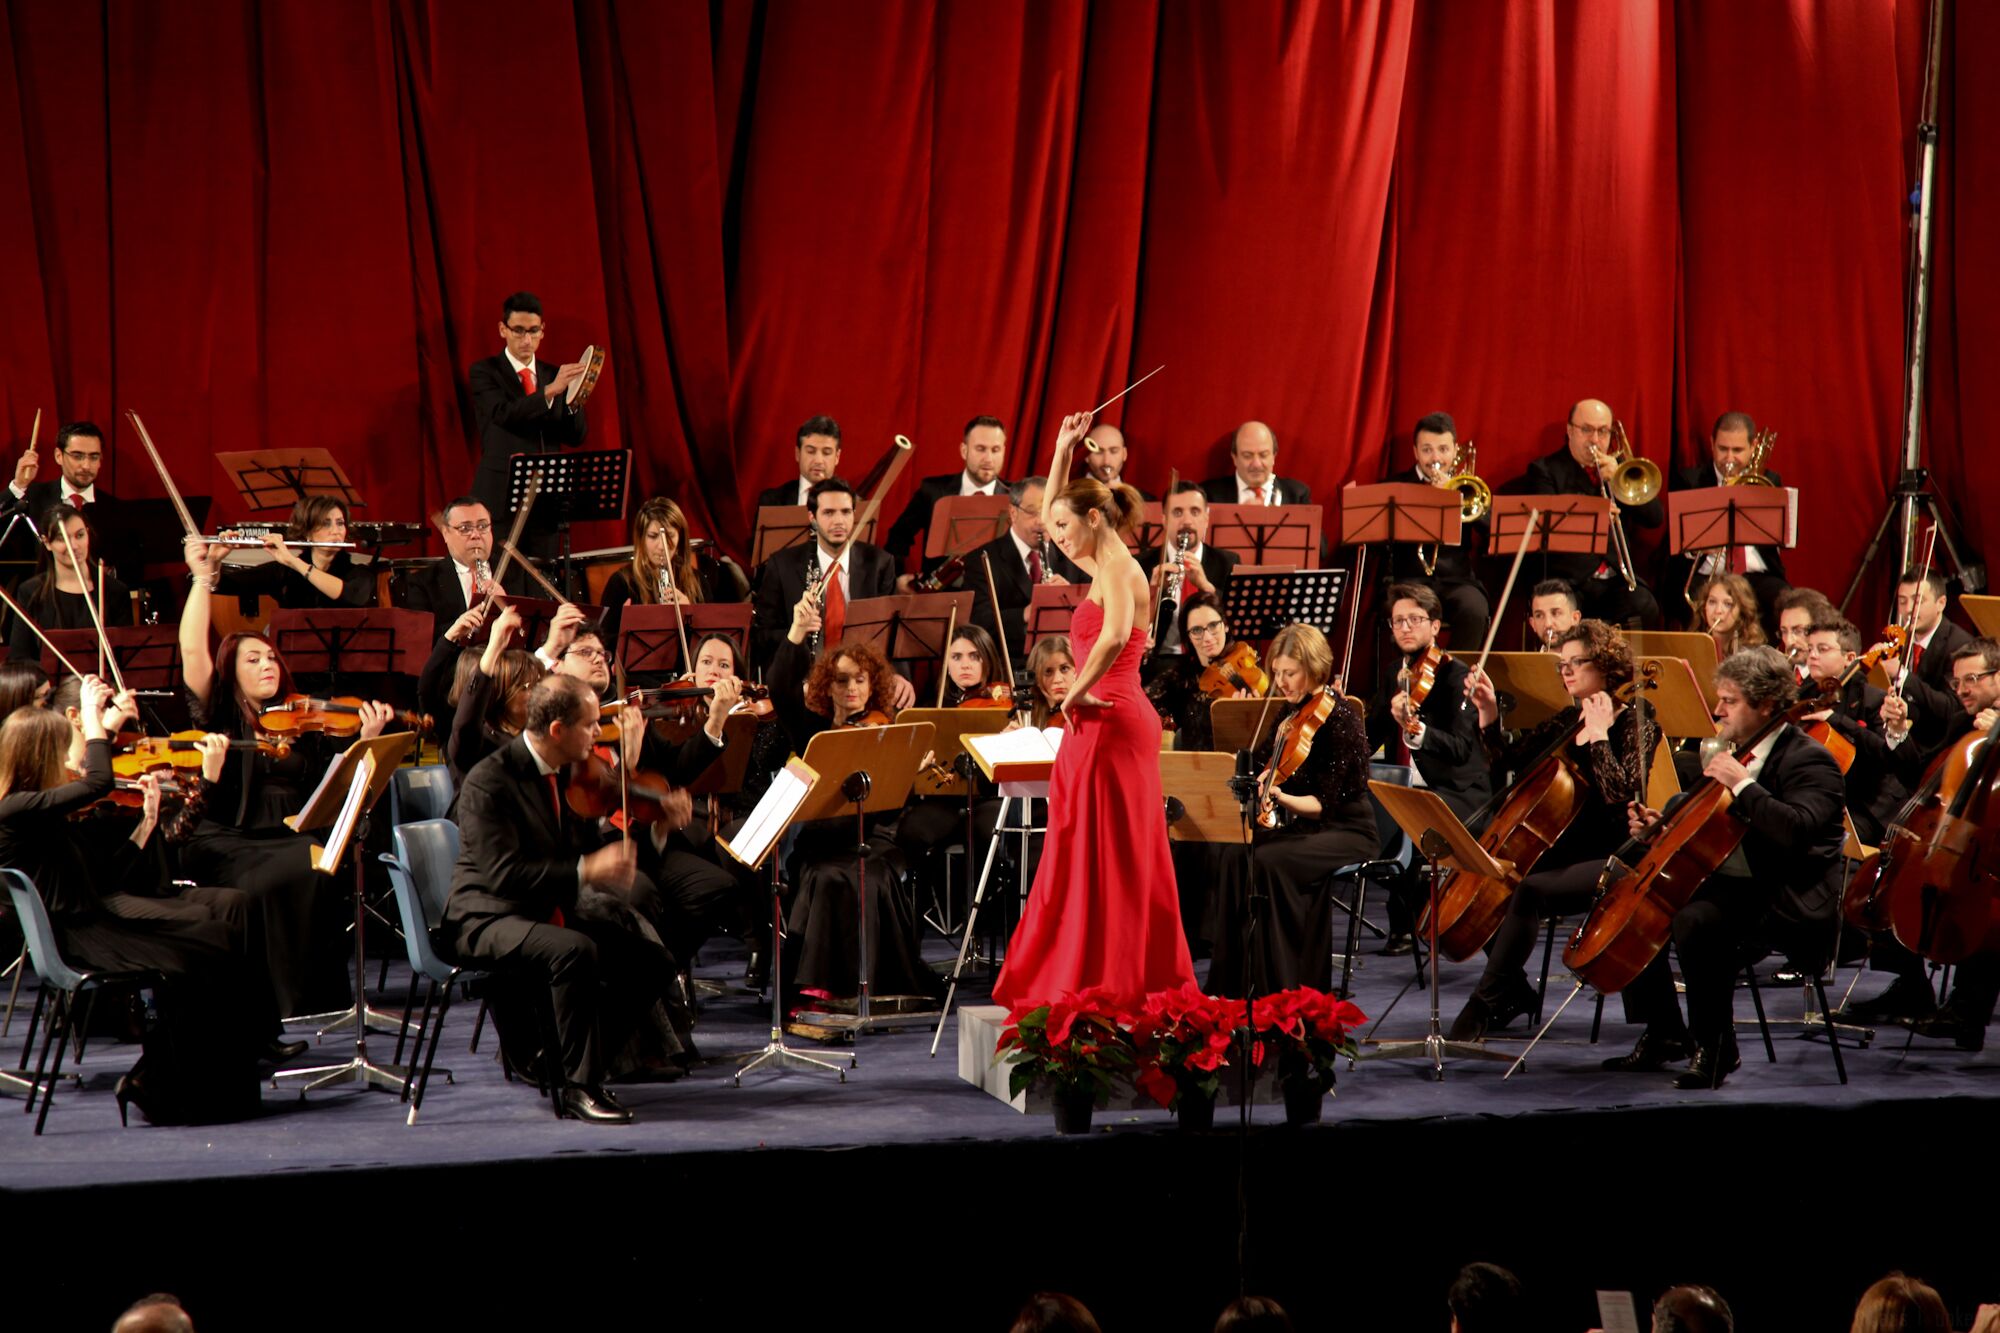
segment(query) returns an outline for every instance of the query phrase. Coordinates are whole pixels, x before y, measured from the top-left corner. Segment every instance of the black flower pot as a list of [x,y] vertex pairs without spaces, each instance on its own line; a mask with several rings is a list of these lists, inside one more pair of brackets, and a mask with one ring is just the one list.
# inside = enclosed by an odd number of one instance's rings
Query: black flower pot
[[1053,1099],[1054,1120],[1057,1134],[1070,1135],[1088,1134],[1091,1129],[1095,1098],[1094,1090],[1087,1086],[1072,1088],[1056,1088]]
[[1191,1083],[1180,1086],[1176,1107],[1177,1125],[1180,1131],[1190,1133],[1204,1133],[1213,1130],[1216,1102],[1215,1094],[1201,1089]]
[[1298,1126],[1320,1123],[1322,1116],[1323,1101],[1331,1086],[1330,1081],[1314,1076],[1294,1076],[1284,1080],[1283,1089],[1287,1125]]

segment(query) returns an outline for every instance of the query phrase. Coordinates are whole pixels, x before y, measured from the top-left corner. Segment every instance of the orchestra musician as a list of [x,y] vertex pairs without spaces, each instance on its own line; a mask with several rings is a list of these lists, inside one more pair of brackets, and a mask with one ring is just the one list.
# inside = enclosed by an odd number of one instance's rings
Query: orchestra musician
[[[1250,645],[1229,639],[1229,627],[1218,600],[1206,593],[1196,592],[1181,602],[1177,630],[1189,651],[1160,659],[1164,663],[1147,688],[1174,728],[1173,749],[1187,751],[1213,750],[1211,703],[1218,698],[1261,698],[1269,680]],[[1231,662],[1241,662],[1256,668],[1250,674],[1236,668]],[[1217,687],[1213,693],[1204,687],[1204,678]],[[1211,667],[1216,668],[1216,676],[1206,676]]]
[[[1365,729],[1358,707],[1329,687],[1335,675],[1335,656],[1324,635],[1312,625],[1295,624],[1282,629],[1270,644],[1269,661],[1275,696],[1286,703],[1270,742],[1256,758],[1268,779],[1277,777],[1278,757],[1300,743],[1297,731],[1307,717],[1323,714],[1302,761],[1282,780],[1263,783],[1262,810],[1274,816],[1274,826],[1255,829],[1250,892],[1239,874],[1218,885],[1210,939],[1214,953],[1207,988],[1216,995],[1241,996],[1250,985],[1260,996],[1300,985],[1330,990],[1334,904],[1328,877],[1336,869],[1375,857],[1381,839],[1368,793]],[[1258,911],[1247,956],[1244,951],[1245,928],[1251,912]]]
[[818,414],[802,423],[796,432],[795,451],[798,473],[797,480],[780,484],[762,492],[757,500],[760,507],[804,506],[812,485],[838,475],[841,452],[841,430],[835,418]]
[[1564,746],[1582,797],[1581,809],[1515,888],[1505,916],[1487,947],[1487,962],[1479,983],[1449,1030],[1451,1040],[1473,1041],[1536,1009],[1540,997],[1524,971],[1547,915],[1576,913],[1590,906],[1605,862],[1624,840],[1626,804],[1644,797],[1648,766],[1640,745],[1656,742],[1659,733],[1646,700],[1625,704],[1615,693],[1634,678],[1631,649],[1615,627],[1586,618],[1557,639],[1560,673],[1572,705],[1508,743],[1501,734],[1500,710],[1490,676],[1472,671],[1466,683],[1496,781],[1504,774],[1518,775],[1556,745]]
[[[997,640],[1003,634],[1012,660],[1019,660],[1026,652],[1026,613],[1035,587],[1045,582],[1068,582],[1066,574],[1051,562],[1042,519],[1046,478],[1031,477],[1009,485],[1010,502],[1008,531],[968,553],[961,583],[973,592],[972,622]],[[989,563],[992,571],[991,592],[984,572]],[[1000,600],[996,615],[994,595]]]
[[1698,609],[1692,629],[1709,634],[1715,644],[1718,662],[1742,648],[1763,645],[1766,638],[1756,597],[1749,582],[1741,574],[1725,573],[1710,576],[1696,591]]
[[[1236,553],[1205,545],[1209,527],[1208,497],[1201,487],[1189,481],[1176,482],[1164,503],[1164,548],[1150,545],[1138,553],[1141,570],[1147,574],[1157,607],[1154,628],[1154,654],[1179,654],[1185,649],[1180,627],[1181,611],[1190,595],[1206,594],[1222,605],[1230,578],[1240,559]],[[1166,582],[1176,566],[1180,572],[1177,589],[1169,589]]]
[[374,565],[357,562],[350,551],[325,547],[308,547],[303,555],[291,550],[288,541],[345,542],[349,531],[345,505],[336,496],[302,496],[294,506],[283,532],[260,533],[271,561],[256,565],[223,564],[220,591],[233,596],[271,596],[281,608],[367,608],[375,603],[377,583]]
[[1579,623],[1583,619],[1574,585],[1563,579],[1547,579],[1535,584],[1531,592],[1530,626],[1541,651],[1553,652],[1562,635]]
[[[1555,495],[1599,495],[1615,474],[1614,416],[1609,406],[1596,399],[1583,399],[1572,406],[1565,424],[1565,447],[1532,462],[1517,489],[1523,493]],[[1652,591],[1641,578],[1635,589],[1627,589],[1611,544],[1613,534],[1608,533],[1605,551],[1586,555],[1548,554],[1543,557],[1544,577],[1563,577],[1578,592],[1581,615],[1616,625],[1638,622],[1651,629],[1660,626],[1660,609]],[[1665,522],[1665,503],[1656,495],[1642,504],[1628,505],[1614,495],[1612,521],[1640,528],[1657,528]]]
[[1911,641],[1907,661],[1892,652],[1885,654],[1882,661],[1920,746],[1936,747],[1959,711],[1950,687],[1954,653],[1974,637],[1945,616],[1949,598],[1945,577],[1936,571],[1907,570],[1899,580],[1896,595],[1897,622],[1910,627]]
[[1234,433],[1230,451],[1232,474],[1204,481],[1201,486],[1209,504],[1289,505],[1310,503],[1310,489],[1304,482],[1275,475],[1276,438],[1270,427],[1261,421],[1246,421]]
[[[913,882],[930,890],[934,901],[945,901],[952,889],[944,877],[946,851],[954,845],[963,848],[974,863],[974,876],[978,874],[998,816],[1000,801],[978,770],[972,767],[968,779],[980,793],[972,801],[973,820],[972,843],[967,847],[967,800],[961,796],[920,796],[908,802],[897,823],[896,840],[913,871]],[[977,625],[958,625],[947,644],[942,666],[947,680],[942,705],[949,708],[982,707],[996,702],[995,687],[1003,683],[1004,670],[999,649],[989,632]],[[1011,718],[1013,706],[1010,685],[1002,706]]]
[[[649,1018],[674,995],[675,965],[665,949],[618,912],[585,906],[585,894],[592,891],[612,905],[624,900],[637,881],[636,843],[606,835],[572,810],[563,789],[595,746],[600,728],[598,699],[580,679],[553,675],[537,684],[529,695],[526,730],[473,768],[459,797],[457,819],[462,831],[460,854],[438,935],[446,955],[471,965],[520,967],[546,983],[554,1014],[563,1087],[558,1094],[562,1114],[592,1124],[624,1124],[633,1118],[605,1087],[630,1036],[651,1027]],[[686,1056],[669,1046],[667,1057]]]
[[[1095,446],[1094,450],[1086,450],[1083,460],[1086,471],[1092,478],[1109,487],[1125,480],[1124,472],[1128,459],[1128,445],[1121,428],[1108,424],[1093,425],[1088,438],[1089,444]],[[1150,502],[1157,498],[1136,486],[1143,500]]]
[[99,551],[128,583],[139,578],[139,563],[135,542],[124,538],[119,500],[97,482],[106,451],[103,432],[89,421],[67,423],[58,430],[52,452],[58,469],[55,476],[42,477],[40,460],[36,450],[26,449],[17,461],[6,502],[0,505],[0,520],[17,511],[40,528],[47,512],[60,503],[79,511],[104,538]]
[[1790,587],[1778,596],[1773,609],[1776,619],[1777,645],[1792,661],[1801,681],[1807,679],[1805,660],[1808,632],[1814,623],[1845,619],[1824,593],[1812,588]]
[[23,707],[47,707],[52,693],[52,682],[36,660],[14,657],[0,663],[0,719]]
[[[1452,644],[1462,652],[1484,642],[1491,613],[1490,600],[1476,573],[1489,545],[1490,523],[1485,516],[1463,523],[1461,544],[1431,548],[1398,542],[1389,545],[1388,568],[1391,583],[1430,587],[1444,608],[1443,622],[1450,628]],[[1417,421],[1412,434],[1414,469],[1397,480],[1451,489],[1446,483],[1461,469],[1462,457],[1454,420],[1447,412],[1434,412]],[[1425,572],[1424,557],[1434,556],[1433,572]]]
[[[408,609],[432,613],[434,639],[442,639],[449,633],[465,633],[458,624],[469,608],[481,605],[495,576],[491,565],[495,544],[492,513],[481,499],[462,495],[449,502],[434,518],[447,549],[447,556],[426,562],[405,575],[399,595],[401,604]],[[511,562],[499,579],[501,592],[518,596],[530,595],[529,581],[516,562]]]
[[[558,365],[541,360],[537,354],[547,330],[540,300],[524,290],[503,299],[498,333],[503,345],[500,353],[472,364],[468,378],[481,452],[471,489],[493,516],[513,514],[508,492],[510,456],[558,451],[583,444],[589,422],[582,408],[567,403],[567,390],[587,369],[580,361]],[[554,526],[532,518],[522,541],[523,554],[545,556],[554,553]]]
[[[83,514],[66,504],[58,504],[44,516],[41,530],[42,540],[35,573],[22,581],[14,595],[21,607],[41,630],[94,629],[93,605],[99,600],[98,568],[93,559],[93,533]],[[106,626],[130,626],[133,621],[133,607],[129,591],[108,570],[103,574],[102,613]],[[17,616],[10,616],[9,651],[18,660],[39,661],[43,648],[33,629]]]
[[[261,711],[295,694],[290,668],[275,645],[259,633],[235,633],[210,646],[212,600],[226,548],[191,535],[184,544],[192,582],[178,630],[182,672],[190,714],[198,728],[225,735],[232,743],[228,761],[208,794],[206,808],[182,847],[182,868],[199,883],[234,886],[260,901],[270,977],[281,1015],[287,1016],[338,1009],[350,1003],[346,948],[339,931],[345,912],[345,887],[336,877],[319,874],[312,866],[313,834],[290,831],[284,817],[298,813],[336,755],[336,743],[322,731],[298,734],[284,752],[259,744]],[[360,705],[358,736],[364,740],[381,734],[394,715],[389,706],[371,701]]]
[[1048,635],[1038,641],[1027,655],[1025,669],[1029,690],[1026,709],[1029,725],[1039,730],[1049,726],[1067,696],[1076,671],[1075,659],[1067,635]]
[[[1785,656],[1764,644],[1735,652],[1718,666],[1714,679],[1719,734],[1726,745],[1707,765],[1706,776],[1729,789],[1733,802],[1714,818],[1737,820],[1748,827],[1738,848],[1673,916],[1673,947],[1687,991],[1687,1020],[1683,1023],[1665,948],[1625,990],[1627,1017],[1646,1026],[1632,1052],[1603,1066],[1617,1072],[1656,1072],[1691,1055],[1689,1067],[1673,1080],[1678,1089],[1717,1088],[1740,1064],[1732,1017],[1736,979],[1752,950],[1784,937],[1829,939],[1837,898],[1834,886],[1844,843],[1842,776],[1832,754],[1793,725],[1784,724],[1758,741],[1745,760],[1735,753],[1793,704],[1798,682]],[[1661,826],[1663,815],[1637,800],[1630,809],[1628,829],[1636,839],[1650,836]]]
[[[982,415],[973,417],[965,426],[959,449],[964,464],[960,473],[924,477],[903,512],[898,516],[882,545],[899,571],[904,568],[920,533],[928,533],[937,501],[951,496],[996,495],[1008,484],[1001,479],[1006,449],[1005,425],[995,416]],[[899,591],[909,591],[914,580],[912,574],[901,574],[896,584]],[[920,565],[927,570],[939,562],[923,559],[920,552]]]
[[627,603],[688,605],[742,600],[742,593],[724,573],[719,562],[707,571],[699,565],[684,512],[673,499],[655,496],[641,504],[632,523],[632,555],[629,563],[610,574],[597,601],[606,609],[603,627],[606,642],[616,644],[622,609]]
[[526,728],[528,700],[534,686],[550,672],[543,659],[513,646],[523,621],[518,609],[501,603],[484,649],[462,649],[453,654],[459,666],[446,701],[450,713],[436,712],[433,716],[450,716],[451,722],[440,747],[456,794],[479,761],[505,746]]
[[[1847,807],[1857,837],[1865,846],[1879,846],[1887,826],[1908,798],[1908,791],[1899,777],[1879,716],[1886,692],[1868,682],[1863,674],[1848,681],[1831,707],[1809,716],[1808,721],[1824,719],[1856,752],[1845,776]],[[1828,619],[1816,621],[1808,627],[1805,637],[1804,663],[1808,681],[1829,685],[1838,684],[1860,654],[1861,638],[1858,628],[1833,611]]]
[[[1747,473],[1753,460],[1752,437],[1757,427],[1749,414],[1731,410],[1720,415],[1711,432],[1709,461],[1674,471],[1671,488],[1677,491],[1720,487]],[[1695,584],[1717,575],[1733,573],[1747,579],[1759,607],[1769,611],[1789,587],[1780,546],[1747,546],[1702,554]],[[1672,589],[1688,586],[1690,557],[1684,554],[1671,557],[1666,567],[1666,586]],[[1784,485],[1779,473],[1767,467],[1761,471],[1774,487]]]

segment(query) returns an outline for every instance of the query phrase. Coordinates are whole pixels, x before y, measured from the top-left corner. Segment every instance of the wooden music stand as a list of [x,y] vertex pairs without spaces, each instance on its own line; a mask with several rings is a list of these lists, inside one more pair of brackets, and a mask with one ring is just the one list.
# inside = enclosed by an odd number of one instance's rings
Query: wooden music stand
[[1529,554],[1563,554],[1604,555],[1609,538],[1612,501],[1599,495],[1496,495],[1493,500],[1491,550],[1514,551],[1527,531],[1530,513],[1539,509],[1542,519],[1537,533],[1529,538]]
[[268,635],[296,675],[327,676],[330,685],[336,685],[343,674],[419,675],[433,645],[433,617],[431,613],[384,607],[363,609],[281,609],[273,612]]
[[1463,541],[1463,517],[1457,492],[1418,483],[1395,482],[1362,486],[1350,482],[1342,491],[1341,517],[1343,546],[1390,543],[1459,546]]
[[690,648],[707,633],[720,633],[732,640],[743,663],[749,663],[749,628],[753,609],[745,603],[697,603],[684,608],[677,604],[627,602],[622,609],[614,662],[622,667],[628,678],[644,674],[667,675],[680,671],[680,627],[684,610]]
[[908,708],[896,715],[898,724],[929,724],[935,728],[934,755],[937,763],[954,772],[950,778],[941,778],[929,769],[918,773],[913,790],[918,797],[946,797],[962,799],[968,795],[968,782],[956,770],[955,760],[967,753],[965,738],[1004,731],[1013,714],[1006,708]]
[[245,508],[252,512],[291,509],[299,499],[312,495],[336,495],[349,512],[366,505],[329,449],[311,447],[221,452],[214,459],[228,477]]
[[[760,506],[756,516],[751,553],[751,566],[755,568],[777,552],[810,539],[810,517],[804,505]],[[877,520],[872,518],[861,529],[857,540],[862,543],[873,544]]]
[[1217,751],[1233,756],[1237,751],[1248,750],[1254,753],[1270,739],[1287,706],[1281,700],[1267,704],[1265,698],[1247,699],[1218,699],[1210,701],[1212,747]]
[[969,623],[974,596],[972,592],[899,593],[884,597],[858,599],[848,604],[844,642],[872,643],[891,661],[942,660],[946,647],[945,637],[952,622],[961,625]]
[[1690,662],[1683,658],[1663,657],[1634,651],[1635,660],[1650,660],[1659,662],[1661,671],[1652,688],[1646,691],[1662,735],[1673,740],[1710,738],[1718,733],[1707,691],[1702,688],[1701,678]]
[[1040,584],[1032,589],[1030,603],[1026,611],[1026,646],[1030,651],[1042,638],[1069,635],[1075,607],[1088,597],[1088,584]]
[[[1180,818],[1169,818],[1168,833],[1170,841],[1240,845],[1249,840],[1239,804],[1229,786],[1235,770],[1235,755],[1226,752],[1164,751],[1160,754],[1160,771],[1163,795],[1178,801],[1181,807]],[[1242,703],[1254,701],[1230,700],[1217,703]]]
[[[134,627],[107,627],[106,637],[129,689],[178,692],[183,682],[177,625],[151,625]],[[98,638],[95,629],[46,630],[49,641],[82,671],[111,679],[99,658]],[[50,679],[60,681],[66,673],[47,645],[41,646],[41,666]]]
[[1309,568],[1291,571],[1247,570],[1240,566],[1229,580],[1223,613],[1231,628],[1231,637],[1260,642],[1270,640],[1282,627],[1294,623],[1312,624],[1332,641],[1344,636],[1344,625],[1340,617],[1343,595],[1349,591],[1351,570]]
[[999,537],[1008,530],[1012,500],[1004,493],[994,495],[952,496],[938,499],[927,532],[923,557],[928,562],[941,562],[954,556],[963,555]]
[[1693,556],[1697,553],[1731,547],[1777,546],[1789,549],[1796,545],[1797,497],[1796,489],[1755,486],[1717,486],[1668,493],[1669,541],[1671,554]]
[[1234,504],[1210,505],[1208,545],[1233,552],[1250,565],[1287,564],[1306,569],[1318,568],[1324,508],[1317,504],[1267,506]]
[[1505,727],[1518,731],[1529,730],[1568,707],[1573,702],[1563,685],[1557,654],[1542,652],[1496,652],[1488,654],[1486,669],[1498,694],[1511,696],[1513,708],[1503,711],[1502,720]]
[[[1635,660],[1643,658],[1681,658],[1690,668],[1711,720],[1715,703],[1713,680],[1718,661],[1714,640],[1706,632],[1628,630],[1624,634]],[[1713,735],[1712,727],[1707,731],[1692,734]]]
[[1959,596],[1958,601],[1980,636],[1990,638],[2000,636],[2000,596],[1969,594]]

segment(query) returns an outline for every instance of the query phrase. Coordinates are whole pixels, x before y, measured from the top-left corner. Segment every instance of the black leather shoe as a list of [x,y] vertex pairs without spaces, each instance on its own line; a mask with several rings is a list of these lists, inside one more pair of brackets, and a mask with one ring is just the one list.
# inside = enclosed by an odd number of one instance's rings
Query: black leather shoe
[[1864,1026],[1873,1026],[1905,1019],[1921,1019],[1929,1017],[1936,1010],[1935,999],[1928,980],[1899,977],[1878,997],[1848,1005],[1834,1014],[1834,1021]]
[[766,987],[769,981],[769,961],[767,952],[760,948],[753,948],[749,953],[743,985],[748,989],[760,991]]
[[1719,1088],[1727,1076],[1740,1068],[1741,1061],[1738,1049],[1733,1041],[1720,1048],[1701,1047],[1697,1049],[1688,1069],[1673,1080],[1673,1087],[1682,1090],[1706,1090]]
[[1452,1023],[1446,1035],[1448,1041],[1469,1042],[1482,1040],[1491,1024],[1492,1008],[1487,1002],[1476,994],[1470,998]]
[[567,1118],[595,1124],[630,1124],[633,1119],[632,1113],[618,1104],[600,1089],[589,1089],[572,1086],[564,1089],[558,1094],[563,1115]]
[[1382,956],[1397,957],[1408,956],[1414,952],[1415,945],[1413,934],[1405,933],[1393,933],[1387,936],[1385,944],[1381,952]]
[[1950,1039],[1960,1050],[1977,1051],[1983,1049],[1985,1038],[1985,1026],[1977,1025],[1946,1006],[1925,1017],[1914,1021],[1910,1026],[1917,1035],[1935,1039]]
[[282,1064],[306,1052],[309,1048],[309,1044],[306,1040],[287,1041],[281,1038],[274,1038],[265,1046],[260,1054],[260,1058],[272,1064]]
[[1601,1068],[1609,1072],[1634,1073],[1654,1073],[1663,1071],[1668,1065],[1687,1059],[1694,1050],[1686,1036],[1662,1036],[1648,1029],[1642,1033],[1631,1052],[1624,1056],[1606,1060],[1601,1063]]
[[1536,1008],[1539,998],[1537,991],[1523,978],[1505,990],[1499,998],[1491,1002],[1491,1015],[1489,1027],[1494,1030],[1504,1029],[1517,1017],[1533,1013]]

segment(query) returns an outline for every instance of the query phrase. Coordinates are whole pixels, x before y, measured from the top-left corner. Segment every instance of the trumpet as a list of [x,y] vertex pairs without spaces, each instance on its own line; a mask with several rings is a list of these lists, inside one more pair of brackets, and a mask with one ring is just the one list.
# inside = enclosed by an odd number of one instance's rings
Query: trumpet
[[[1490,485],[1476,475],[1476,442],[1468,440],[1448,464],[1433,463],[1425,465],[1423,470],[1430,485],[1456,492],[1459,498],[1461,520],[1465,523],[1475,522],[1491,510],[1492,492]],[[1418,558],[1426,576],[1434,576],[1439,552],[1435,546],[1419,546]]]
[[[1771,487],[1776,485],[1765,472],[1765,464],[1776,438],[1776,431],[1759,430],[1751,438],[1751,455],[1747,464],[1738,464],[1733,460],[1716,466],[1725,486]],[[1711,563],[1712,556],[1727,553],[1725,547],[1692,562],[1682,594],[1691,612],[1700,612],[1695,597],[1695,587],[1704,567],[1709,567],[1711,573],[1719,572]]]
[[[1657,464],[1636,456],[1621,421],[1613,420],[1617,447],[1609,457],[1614,466],[1612,476],[1606,480],[1600,473],[1600,487],[1604,496],[1626,506],[1644,505],[1658,496],[1663,484],[1663,475]],[[1638,581],[1628,538],[1623,528],[1622,520],[1614,508],[1611,525],[1611,548],[1628,591],[1636,590]],[[1593,463],[1601,463],[1604,457],[1594,444],[1589,447]]]

